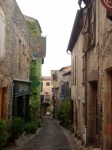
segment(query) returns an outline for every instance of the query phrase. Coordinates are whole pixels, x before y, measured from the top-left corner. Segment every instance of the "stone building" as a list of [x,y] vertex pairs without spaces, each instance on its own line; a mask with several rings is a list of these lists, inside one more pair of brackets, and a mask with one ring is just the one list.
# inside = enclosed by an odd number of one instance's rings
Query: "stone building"
[[70,66],[70,70],[65,72],[63,75],[63,84],[62,84],[64,92],[65,93],[64,96],[65,99],[71,99],[71,68]]
[[71,99],[74,110],[73,108],[73,116],[74,132],[76,137],[79,138],[83,137],[84,135],[85,126],[84,121],[84,111],[85,107],[84,92],[84,82],[83,65],[83,55],[84,55],[82,51],[82,36],[81,32],[82,28],[82,10],[78,10],[76,16],[73,27],[71,35],[68,46],[67,50],[68,49],[71,53]]
[[[65,85],[67,81],[70,82],[70,79],[69,76],[70,78],[69,73],[67,72],[72,71],[71,70],[71,66],[64,66],[66,67],[62,67],[59,71],[59,81],[58,86],[57,97],[59,102],[60,100],[65,98],[65,93],[63,87],[64,87],[64,83]],[[63,77],[64,74],[66,75],[64,76]],[[67,73],[68,73],[67,75],[66,73]],[[64,79],[65,79],[65,80],[64,81]]]
[[7,120],[13,116],[16,116],[27,117],[27,111],[29,103],[29,78],[30,58],[29,37],[29,33],[27,25],[23,15],[22,14],[15,0],[0,0],[0,118]]
[[47,107],[50,106],[51,106],[51,112],[53,109],[52,94],[52,87],[53,87],[51,83],[51,77],[49,76],[43,76],[42,79],[42,87],[41,92],[42,90],[41,95],[41,99],[42,109],[42,113],[45,115],[47,111]]
[[53,82],[52,80],[53,86],[54,91],[53,91],[55,98],[55,110],[56,116],[57,116],[60,110],[60,104],[61,100],[68,99],[70,99],[70,94],[71,96],[70,92],[71,78],[71,71],[70,73],[71,69],[71,66],[67,66],[63,67],[59,70],[57,72],[58,80]]
[[[40,100],[41,94],[40,96],[41,90],[41,74],[42,64],[44,63],[44,59],[46,54],[46,37],[41,36],[42,31],[41,28],[41,27],[37,19],[36,19],[28,16],[24,16],[28,26],[30,34],[30,46],[32,57],[31,63],[30,66],[30,82],[31,80],[30,89],[30,108],[31,112],[34,112],[35,109],[35,113],[37,117],[39,115],[40,105],[39,106],[40,102]],[[33,117],[34,119],[34,116]]]
[[[72,57],[71,55],[72,63],[72,75],[74,79],[72,79],[71,93],[72,93],[71,97],[74,102],[74,127],[76,131],[76,125],[78,128],[78,133],[80,132],[82,137],[84,136],[86,146],[87,145],[93,145],[95,148],[99,146],[102,150],[106,149],[110,150],[112,147],[112,119],[111,121],[112,115],[112,77],[112,48],[111,50],[112,44],[112,17],[111,2],[102,0],[79,0],[80,9],[77,13],[73,27],[70,39],[67,50],[71,51]],[[81,3],[84,2],[84,8],[80,8],[82,7]],[[83,131],[79,130],[83,128]],[[83,121],[83,117],[84,119],[86,121]],[[77,111],[78,108],[78,113]]]
[[42,77],[42,92],[44,92],[44,101],[52,101],[52,90],[51,77],[49,76],[44,77],[46,76]]

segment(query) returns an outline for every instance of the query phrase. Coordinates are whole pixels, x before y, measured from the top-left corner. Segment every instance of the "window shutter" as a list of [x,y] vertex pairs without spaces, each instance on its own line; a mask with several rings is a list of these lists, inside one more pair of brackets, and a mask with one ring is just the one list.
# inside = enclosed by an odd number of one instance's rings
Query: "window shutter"
[[86,7],[83,12],[83,33],[89,32],[88,31],[88,11]]
[[74,71],[75,71],[74,68],[74,60],[73,58],[72,64],[72,68],[71,72],[72,76],[72,85],[74,85],[74,80],[75,82],[74,78],[74,74],[75,76]]
[[90,13],[90,28],[89,26],[90,32],[89,30],[90,38],[90,42],[89,42],[91,47],[92,46],[95,44],[95,1],[93,0],[91,3],[89,10],[90,9],[89,13],[90,11],[89,15]]
[[74,77],[75,75],[74,83],[76,86],[76,55],[75,58],[75,66]]
[[83,35],[83,39],[82,44],[83,42],[83,49],[82,47],[83,52],[86,52],[87,51],[88,43],[88,11],[86,7],[83,12],[83,30],[82,31]]
[[0,14],[0,57],[3,57],[4,55],[4,48],[5,34],[5,24],[4,20]]

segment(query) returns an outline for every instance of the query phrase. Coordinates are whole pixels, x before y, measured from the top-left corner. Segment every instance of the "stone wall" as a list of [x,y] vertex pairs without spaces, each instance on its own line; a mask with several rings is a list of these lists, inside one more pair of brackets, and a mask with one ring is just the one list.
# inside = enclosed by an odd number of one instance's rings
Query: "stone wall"
[[29,39],[29,32],[27,27],[26,22],[23,15],[20,10],[15,0],[0,0],[0,7],[3,11],[5,16],[5,40],[4,47],[5,53],[3,57],[4,58],[0,58],[0,80],[3,80],[1,85],[0,86],[4,88],[3,103],[3,118],[6,119],[10,118],[11,117],[12,103],[12,89],[13,85],[12,83],[14,79],[23,80],[29,80],[29,76],[30,58]]
[[73,71],[72,69],[72,73],[71,76],[74,76],[74,80],[76,80],[73,85],[73,80],[71,83],[71,98],[74,102],[74,128],[75,134],[79,137],[77,138],[82,138],[84,133],[84,125],[85,127],[84,118],[84,112],[85,102],[84,97],[85,99],[84,94],[84,88],[85,88],[83,84],[83,55],[84,55],[82,51],[82,35],[81,33],[78,37],[77,42],[76,42],[72,51],[72,59],[71,61],[75,63],[73,64],[72,62],[72,67],[71,67],[73,70],[73,66],[74,68],[74,74]]
[[[45,99],[47,94],[46,93],[47,91],[50,99],[51,102],[52,100],[52,87],[53,87],[51,83],[51,77],[42,77],[43,86],[42,91],[43,93],[44,91],[44,101]],[[49,83],[49,85],[45,85],[48,83]]]
[[[89,122],[88,125],[88,138],[93,138],[94,145],[95,143],[95,120],[94,122],[95,116],[95,109],[97,109],[97,113],[98,123],[97,128],[98,132],[97,145],[104,149],[111,149],[112,137],[112,124],[111,120],[112,116],[112,70],[112,21],[108,18],[107,17],[107,11],[100,2],[101,1],[96,1],[96,35],[95,40],[96,38],[95,48],[88,52],[88,67],[87,65],[88,71],[88,93],[87,91],[88,98],[88,123],[90,120],[91,124]],[[93,96],[93,89],[92,85],[94,81],[97,82],[97,95],[96,93],[97,99],[97,108],[94,107],[95,102],[91,101]]]
[[[99,30],[99,66],[99,79],[100,77],[99,88],[100,89],[99,91],[100,105],[102,109],[101,113],[102,115],[101,122],[102,120],[102,131],[101,129],[102,143],[103,147],[107,149],[111,149],[112,145],[112,109],[112,21],[108,18],[106,16],[107,10],[101,5],[99,5],[99,15],[100,13],[99,22],[100,25]],[[102,10],[103,10],[104,16],[101,15],[102,14]]]

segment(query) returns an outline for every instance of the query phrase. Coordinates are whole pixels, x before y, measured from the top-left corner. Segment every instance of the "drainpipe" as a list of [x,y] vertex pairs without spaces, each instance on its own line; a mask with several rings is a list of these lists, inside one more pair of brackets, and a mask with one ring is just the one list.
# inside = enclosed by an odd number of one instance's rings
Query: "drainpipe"
[[85,146],[87,146],[87,51],[85,54],[85,58],[84,56],[85,60],[85,91],[84,96],[85,94]]

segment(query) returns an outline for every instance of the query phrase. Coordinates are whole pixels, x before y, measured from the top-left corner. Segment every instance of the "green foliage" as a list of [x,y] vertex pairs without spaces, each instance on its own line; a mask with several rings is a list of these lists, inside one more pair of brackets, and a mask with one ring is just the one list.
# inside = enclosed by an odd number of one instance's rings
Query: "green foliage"
[[[40,82],[41,84],[41,67],[42,59],[38,59],[40,58],[34,60],[33,59],[31,63],[30,74],[30,79],[31,81],[30,92],[31,90],[30,95],[30,115],[31,119],[36,117],[36,112],[38,108],[40,105],[40,98],[41,86]],[[28,20],[30,21],[27,21],[28,27],[30,31],[31,36],[32,35],[39,36],[41,35],[41,28],[38,21],[36,20],[32,21]]]
[[37,35],[38,37],[41,33],[41,28],[38,22],[39,21],[33,21],[35,22],[29,21],[27,21],[28,27],[30,31],[31,36],[32,35]]
[[[32,60],[30,71],[30,78],[31,82],[30,93],[30,105],[31,107],[30,112],[31,118],[33,117],[34,119],[36,111],[40,104],[40,98],[41,86],[40,82],[41,84],[41,59],[34,59],[36,60]],[[38,84],[33,84],[36,83]]]
[[51,107],[49,107],[51,106],[47,107],[47,112],[50,112],[51,114]]
[[61,102],[60,107],[59,118],[62,123],[63,126],[67,128],[69,128],[70,112],[70,101],[68,100],[64,100],[62,101]]
[[29,122],[25,124],[25,130],[26,134],[31,134],[29,133],[34,134],[35,134],[37,130],[37,127],[35,123],[33,122]]
[[12,121],[9,122],[9,135],[10,133],[9,141],[15,141],[15,139],[16,139],[22,134],[24,127],[24,122],[21,118],[17,117],[18,118],[13,118]]
[[9,135],[7,131],[8,130],[8,126],[6,121],[2,120],[0,120],[0,149],[4,148],[2,147],[6,145],[7,141]]
[[39,118],[38,120],[37,118],[36,125],[39,129],[41,127],[43,122],[42,118]]

